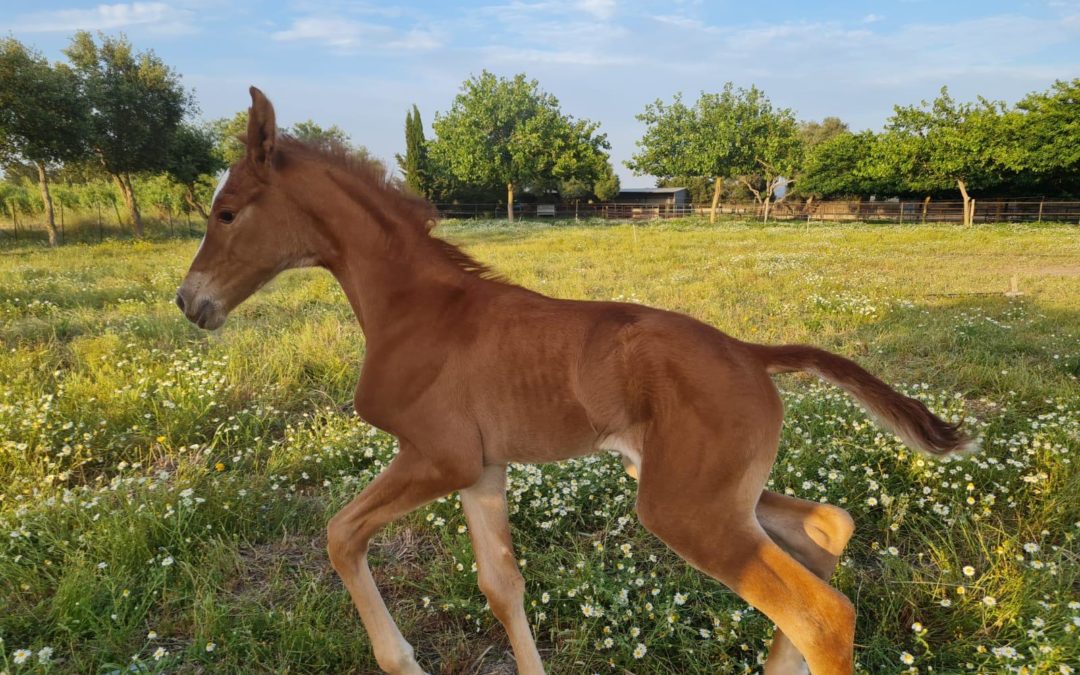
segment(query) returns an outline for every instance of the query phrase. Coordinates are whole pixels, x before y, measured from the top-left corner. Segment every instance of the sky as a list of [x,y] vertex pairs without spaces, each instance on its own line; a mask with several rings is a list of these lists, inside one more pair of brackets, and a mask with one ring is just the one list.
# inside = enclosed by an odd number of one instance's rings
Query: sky
[[1080,0],[901,0],[835,1],[772,0],[768,2],[681,0],[528,0],[456,2],[315,0],[264,3],[257,0],[181,0],[105,4],[67,0],[0,0],[0,29],[58,61],[73,32],[80,29],[126,35],[139,50],[152,49],[181,75],[183,84],[194,92],[202,120],[230,116],[249,105],[248,85],[260,86],[274,104],[281,127],[306,119],[343,128],[355,142],[388,161],[404,149],[404,116],[413,103],[418,106],[430,137],[433,115],[448,110],[463,81],[485,69],[506,77],[523,71],[560,100],[564,113],[600,122],[624,187],[652,186],[651,177],[633,175],[623,164],[634,152],[644,126],[634,118],[648,102],[682,93],[692,101],[700,91],[718,91],[726,81],[762,88],[776,106],[791,108],[802,121],[837,115],[855,129],[880,129],[894,106],[933,98],[944,84],[958,100],[972,100],[978,96],[1015,102],[1029,92],[1048,88],[1054,80],[1080,78]]

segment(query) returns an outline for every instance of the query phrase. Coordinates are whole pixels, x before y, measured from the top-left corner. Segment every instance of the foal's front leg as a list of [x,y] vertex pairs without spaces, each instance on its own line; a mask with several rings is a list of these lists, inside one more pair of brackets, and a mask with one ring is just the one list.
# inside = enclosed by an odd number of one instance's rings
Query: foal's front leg
[[353,500],[332,518],[327,528],[329,557],[353,599],[369,637],[378,666],[392,675],[416,675],[424,672],[417,664],[412,646],[404,639],[386,607],[369,569],[367,555],[370,539],[383,526],[427,503],[473,482],[475,477],[456,472],[442,471],[412,447],[402,442],[401,450],[388,467]]
[[507,631],[517,664],[520,675],[543,675],[544,671],[523,606],[524,581],[518,569],[512,546],[506,502],[506,467],[499,465],[486,466],[482,478],[474,485],[460,492],[462,507],[467,520],[478,567],[478,585],[487,598],[493,613]]

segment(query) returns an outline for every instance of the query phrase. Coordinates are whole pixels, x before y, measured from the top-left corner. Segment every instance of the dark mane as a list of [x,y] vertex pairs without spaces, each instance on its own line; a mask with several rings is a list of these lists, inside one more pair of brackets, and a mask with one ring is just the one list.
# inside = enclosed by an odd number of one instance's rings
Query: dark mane
[[[432,231],[438,222],[438,213],[430,201],[413,193],[377,159],[360,154],[335,140],[315,143],[302,141],[285,133],[278,136],[278,144],[286,156],[292,155],[318,160],[338,169],[359,182],[358,186],[340,185],[373,211],[384,223],[404,228],[421,235],[421,239],[431,244],[436,251],[464,272],[481,278],[505,282],[505,278],[486,265],[476,260],[458,246],[433,235]],[[364,199],[364,193],[375,192],[379,200]]]

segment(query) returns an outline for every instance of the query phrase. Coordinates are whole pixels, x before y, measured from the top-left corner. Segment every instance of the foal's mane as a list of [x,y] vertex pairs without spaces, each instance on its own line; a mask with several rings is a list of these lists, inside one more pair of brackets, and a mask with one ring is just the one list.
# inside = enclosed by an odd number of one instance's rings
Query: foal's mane
[[502,276],[483,263],[479,262],[459,247],[431,233],[437,223],[437,211],[429,201],[413,193],[394,176],[381,161],[358,153],[337,141],[307,142],[288,135],[281,135],[277,141],[286,156],[297,156],[318,161],[337,169],[347,177],[347,181],[334,180],[351,196],[364,204],[376,217],[384,227],[391,231],[404,229],[419,238],[421,242],[466,273],[481,278],[505,282]]

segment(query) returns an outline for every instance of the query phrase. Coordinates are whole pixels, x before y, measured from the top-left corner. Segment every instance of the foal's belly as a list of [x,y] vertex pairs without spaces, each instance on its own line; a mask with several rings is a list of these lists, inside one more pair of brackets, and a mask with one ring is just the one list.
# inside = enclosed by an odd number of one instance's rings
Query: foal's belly
[[525,405],[519,410],[510,410],[508,406],[498,407],[481,424],[485,461],[491,464],[499,464],[511,462],[526,463],[540,463],[563,460],[590,454],[600,449],[598,442],[602,437],[590,423],[583,409],[577,406]]

